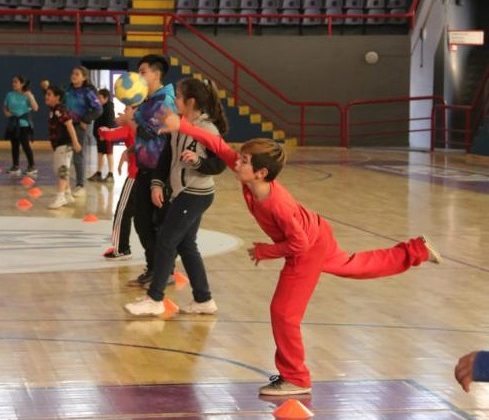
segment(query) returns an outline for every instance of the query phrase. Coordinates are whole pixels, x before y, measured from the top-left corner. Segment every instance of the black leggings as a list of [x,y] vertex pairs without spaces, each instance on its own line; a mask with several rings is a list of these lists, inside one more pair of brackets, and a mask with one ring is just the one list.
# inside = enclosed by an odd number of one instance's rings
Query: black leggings
[[153,262],[153,279],[148,294],[153,300],[159,301],[163,299],[167,281],[173,270],[177,253],[181,256],[182,262],[191,284],[194,301],[201,303],[211,299],[211,294],[205,268],[196,240],[197,234],[203,213],[209,208],[214,198],[214,194],[204,195],[195,195],[181,192],[172,202],[165,202],[163,223],[159,226],[154,248],[155,252]]
[[20,127],[17,135],[10,138],[12,154],[12,160],[14,168],[19,166],[20,148],[21,145],[26,156],[28,163],[29,168],[34,166],[34,161],[33,152],[30,143],[31,130],[30,127]]

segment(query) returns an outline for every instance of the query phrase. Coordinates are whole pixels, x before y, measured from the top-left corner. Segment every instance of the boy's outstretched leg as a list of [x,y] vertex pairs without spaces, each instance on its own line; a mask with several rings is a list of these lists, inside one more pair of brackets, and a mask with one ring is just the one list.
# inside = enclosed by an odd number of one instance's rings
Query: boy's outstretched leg
[[332,236],[328,246],[329,249],[324,261],[323,272],[329,273],[342,277],[346,277],[356,279],[368,279],[389,276],[401,273],[414,266],[417,266],[424,262],[441,263],[441,257],[432,244],[423,236],[399,243],[390,248],[359,252],[349,255],[338,247]]

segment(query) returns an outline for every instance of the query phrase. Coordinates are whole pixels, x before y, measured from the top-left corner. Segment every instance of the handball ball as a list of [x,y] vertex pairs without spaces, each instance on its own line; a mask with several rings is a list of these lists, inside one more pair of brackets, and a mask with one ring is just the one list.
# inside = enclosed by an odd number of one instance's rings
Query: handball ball
[[122,74],[116,81],[114,86],[116,98],[127,106],[138,106],[145,100],[148,93],[148,87],[144,78],[136,72],[128,72]]

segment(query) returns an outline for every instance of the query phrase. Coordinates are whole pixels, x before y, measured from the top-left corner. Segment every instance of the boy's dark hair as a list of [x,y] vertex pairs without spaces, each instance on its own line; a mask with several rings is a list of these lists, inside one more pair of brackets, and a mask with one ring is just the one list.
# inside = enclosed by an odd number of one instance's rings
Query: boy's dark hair
[[50,85],[46,90],[47,91],[45,92],[50,91],[52,92],[54,96],[59,97],[61,103],[62,101],[63,103],[65,93],[63,89],[59,87],[54,85]]
[[284,150],[278,143],[270,139],[261,138],[257,138],[248,141],[242,145],[240,152],[243,154],[251,154],[251,162],[254,172],[264,168],[268,169],[268,173],[264,180],[270,182],[277,177],[285,165],[286,157]]
[[219,95],[216,85],[210,79],[204,79],[203,81],[193,78],[186,78],[178,82],[178,88],[181,92],[185,101],[194,98],[197,107],[201,112],[205,112],[218,129],[220,134],[223,135],[228,132],[228,123]]
[[99,89],[97,93],[98,93],[98,95],[102,96],[106,99],[111,99],[111,95],[109,90],[105,88],[101,88],[103,89]]
[[160,81],[163,82],[164,78],[167,73],[169,69],[169,65],[166,59],[162,56],[154,54],[149,54],[142,57],[138,63],[137,67],[139,68],[142,64],[146,63],[154,71],[160,71]]

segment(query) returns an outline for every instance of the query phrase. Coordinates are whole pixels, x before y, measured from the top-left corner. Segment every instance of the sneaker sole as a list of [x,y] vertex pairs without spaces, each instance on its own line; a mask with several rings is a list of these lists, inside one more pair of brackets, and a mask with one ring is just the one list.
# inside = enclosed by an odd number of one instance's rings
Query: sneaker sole
[[155,317],[159,316],[164,315],[165,311],[158,313],[146,313],[136,314],[132,312],[127,308],[124,306],[125,311],[131,315],[133,316],[142,317]]
[[125,256],[115,257],[108,257],[104,256],[105,260],[110,261],[121,261],[128,260],[132,258],[132,255],[123,255]]
[[422,238],[426,247],[431,255],[433,259],[434,260],[429,260],[432,262],[436,264],[440,264],[444,261],[441,255],[436,249],[433,245],[430,240],[426,235],[422,235]]
[[206,312],[188,311],[183,310],[185,309],[180,309],[179,312],[183,314],[187,314],[204,315],[213,315],[217,313],[219,311],[217,310],[216,310],[212,312]]
[[67,203],[65,204],[64,204],[60,206],[56,207],[52,207],[48,206],[48,209],[51,210],[58,210],[68,205],[68,203]]
[[292,395],[310,394],[312,392],[312,388],[303,388],[305,389],[297,390],[284,391],[274,390],[266,390],[262,391],[262,390],[259,391],[259,395],[281,396]]

